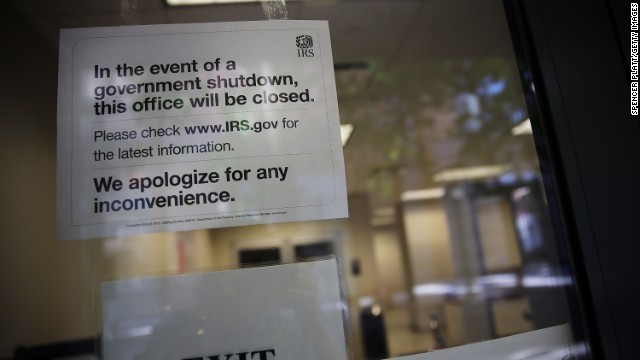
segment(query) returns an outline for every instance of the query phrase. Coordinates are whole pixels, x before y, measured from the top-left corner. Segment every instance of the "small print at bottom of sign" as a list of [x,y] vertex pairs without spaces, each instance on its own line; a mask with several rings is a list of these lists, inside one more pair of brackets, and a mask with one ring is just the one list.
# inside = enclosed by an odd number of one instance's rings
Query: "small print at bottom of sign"
[[347,359],[343,306],[340,294],[339,278],[335,259],[265,267],[232,270],[219,272],[106,282],[102,287],[103,313],[103,348],[105,360],[150,359],[190,360],[213,359],[252,360]]

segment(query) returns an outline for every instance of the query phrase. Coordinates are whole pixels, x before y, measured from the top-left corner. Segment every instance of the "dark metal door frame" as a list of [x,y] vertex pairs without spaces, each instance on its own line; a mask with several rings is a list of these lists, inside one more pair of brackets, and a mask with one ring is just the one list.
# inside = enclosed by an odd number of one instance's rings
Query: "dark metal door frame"
[[584,335],[591,349],[592,359],[637,359],[637,343],[640,333],[640,302],[635,297],[640,283],[636,277],[640,270],[640,125],[637,117],[630,114],[629,35],[629,3],[610,0],[557,1],[553,0],[504,0],[530,108],[535,135],[547,188],[553,189],[550,198],[556,217],[556,231],[567,251],[567,262],[577,280],[574,309],[581,324],[577,324],[578,336]]

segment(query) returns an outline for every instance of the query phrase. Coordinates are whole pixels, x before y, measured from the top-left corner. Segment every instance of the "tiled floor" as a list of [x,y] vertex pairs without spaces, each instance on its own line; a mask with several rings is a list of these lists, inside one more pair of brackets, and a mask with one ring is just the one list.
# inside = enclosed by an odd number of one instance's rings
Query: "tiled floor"
[[435,340],[431,332],[414,332],[410,326],[410,316],[407,308],[388,308],[385,313],[385,322],[387,329],[387,339],[390,355],[390,357],[394,357],[427,351],[435,346]]
[[[410,313],[407,307],[387,307],[385,311],[385,323],[387,331],[387,341],[390,357],[405,355],[424,352],[435,347],[435,342],[434,332],[427,330],[415,332],[410,325]],[[497,338],[533,330],[532,324],[522,316],[529,308],[528,299],[522,298],[503,301],[497,301],[493,303],[493,319]],[[442,335],[447,346],[454,346],[463,344],[465,324],[461,316],[459,306],[455,304],[447,304],[442,307],[446,321],[446,326],[443,330]]]

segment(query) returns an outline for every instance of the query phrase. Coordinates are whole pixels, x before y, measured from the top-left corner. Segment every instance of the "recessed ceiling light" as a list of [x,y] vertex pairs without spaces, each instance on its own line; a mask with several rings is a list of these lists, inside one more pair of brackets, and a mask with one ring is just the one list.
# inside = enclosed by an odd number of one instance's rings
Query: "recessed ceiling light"
[[511,131],[513,136],[528,134],[532,134],[532,130],[531,123],[529,118],[528,118],[522,122],[514,127],[513,127]]
[[402,201],[413,201],[422,200],[435,199],[440,198],[444,196],[446,192],[444,188],[430,188],[432,189],[413,190],[402,193],[401,197]]
[[493,165],[459,168],[447,169],[435,174],[432,179],[436,182],[457,181],[463,180],[487,178],[497,176],[512,169],[510,165],[500,164],[502,165]]
[[179,6],[202,5],[217,4],[224,3],[240,3],[253,2],[257,2],[260,0],[165,0],[169,6]]
[[341,134],[342,146],[344,147],[348,141],[353,131],[354,127],[352,124],[341,124],[340,127]]

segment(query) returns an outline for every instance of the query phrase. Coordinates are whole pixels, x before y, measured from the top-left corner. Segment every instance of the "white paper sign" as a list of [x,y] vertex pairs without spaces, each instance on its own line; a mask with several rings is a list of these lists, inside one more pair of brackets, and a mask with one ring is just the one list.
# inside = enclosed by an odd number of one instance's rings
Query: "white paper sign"
[[218,359],[243,360],[300,360],[326,359],[339,360],[347,358],[343,318],[343,304],[341,300],[336,260],[323,260],[314,262],[149,279],[131,280],[104,283],[102,288],[103,308],[103,351],[105,360],[155,359],[180,360]]
[[60,42],[58,120],[58,236],[62,239],[72,239],[277,222],[347,217],[346,188],[332,56],[327,23],[322,21],[266,21],[210,24],[164,25],[62,30]]

